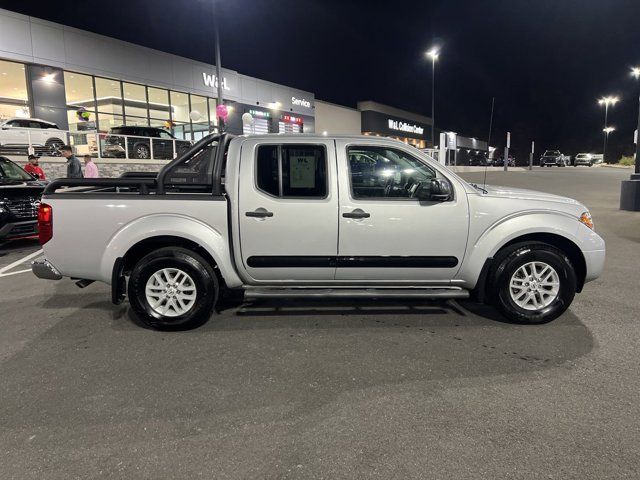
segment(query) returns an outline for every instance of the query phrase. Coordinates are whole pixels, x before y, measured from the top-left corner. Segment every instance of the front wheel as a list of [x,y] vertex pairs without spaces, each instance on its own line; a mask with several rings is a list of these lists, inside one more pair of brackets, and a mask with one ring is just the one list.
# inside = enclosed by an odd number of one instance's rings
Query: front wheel
[[137,263],[131,273],[128,286],[128,297],[133,310],[144,324],[154,329],[167,330],[183,330],[197,327],[205,323],[211,317],[219,292],[219,282],[213,269],[206,260],[193,251],[178,247],[162,248],[148,254]]
[[498,263],[491,273],[490,296],[495,304],[507,318],[518,323],[539,324],[550,322],[564,313],[570,305],[575,295],[577,283],[575,271],[571,262],[564,252],[548,244],[537,242],[516,244],[495,258]]
[[58,138],[52,138],[45,141],[45,146],[48,156],[61,156],[59,149],[64,146],[64,142]]

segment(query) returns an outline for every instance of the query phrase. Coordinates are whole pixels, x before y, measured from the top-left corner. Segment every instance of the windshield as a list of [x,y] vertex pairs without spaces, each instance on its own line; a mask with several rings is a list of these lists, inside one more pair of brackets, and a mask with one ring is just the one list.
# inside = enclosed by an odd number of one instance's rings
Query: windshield
[[544,155],[546,156],[557,155],[559,154],[559,151],[545,151]]
[[0,182],[15,181],[30,181],[34,180],[32,177],[16,164],[8,160],[9,159],[0,158]]

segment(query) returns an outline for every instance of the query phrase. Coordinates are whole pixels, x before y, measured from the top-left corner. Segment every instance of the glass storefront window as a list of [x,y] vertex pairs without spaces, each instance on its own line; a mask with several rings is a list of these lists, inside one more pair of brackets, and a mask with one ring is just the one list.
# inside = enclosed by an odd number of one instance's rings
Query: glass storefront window
[[172,114],[172,120],[176,123],[190,123],[189,112],[189,103],[188,94],[177,92],[171,91],[170,95]]
[[29,117],[30,114],[27,102],[28,100],[25,66],[19,63],[4,61],[0,61],[0,119],[12,117]]
[[31,116],[29,110],[28,106],[24,105],[20,105],[0,103],[0,120],[12,117],[16,117],[27,118]]
[[[169,95],[167,90],[152,87],[148,87],[149,116],[154,127],[158,120],[163,122],[168,121],[170,118]],[[156,119],[155,123],[153,119]]]
[[84,131],[96,129],[95,99],[94,94],[93,81],[91,76],[70,72],[64,72],[65,89],[66,101],[68,110],[67,115],[70,131]]
[[[123,112],[122,107],[122,99],[119,81],[105,78],[95,77],[96,95],[98,107],[98,112],[109,113],[113,115],[122,115]],[[102,131],[105,128],[101,125],[99,125]]]
[[197,141],[201,139],[209,133],[209,127],[207,107],[207,97],[192,95],[190,96],[191,108],[193,140]]
[[116,115],[108,113],[103,113],[99,112],[98,117],[100,132],[108,132],[110,128],[119,126],[123,125],[123,115]]
[[26,101],[28,100],[25,69],[24,65],[19,63],[4,61],[0,61],[0,97],[3,99],[8,99]]
[[134,121],[137,123],[129,123],[129,116],[136,117],[145,118],[144,126],[147,124],[146,119],[148,114],[147,109],[146,91],[144,86],[142,85],[127,83],[123,83],[123,87],[125,111],[125,115],[127,118],[127,125],[141,125],[139,118]]
[[136,117],[128,115],[127,115],[125,119],[125,122],[127,126],[148,126],[148,119],[145,117]]

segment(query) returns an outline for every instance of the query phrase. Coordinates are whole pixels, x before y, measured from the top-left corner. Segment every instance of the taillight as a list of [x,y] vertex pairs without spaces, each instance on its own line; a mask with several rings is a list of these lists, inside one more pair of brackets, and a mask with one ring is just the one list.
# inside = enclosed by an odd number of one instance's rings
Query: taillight
[[53,232],[52,208],[49,204],[41,203],[39,207],[38,214],[38,229],[39,241],[42,246],[52,238]]

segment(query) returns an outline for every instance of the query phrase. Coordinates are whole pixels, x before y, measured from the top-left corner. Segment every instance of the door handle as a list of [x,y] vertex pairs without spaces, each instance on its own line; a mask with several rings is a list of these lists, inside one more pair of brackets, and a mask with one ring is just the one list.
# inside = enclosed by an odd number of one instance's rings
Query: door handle
[[351,212],[346,212],[341,215],[345,218],[351,218],[356,219],[369,218],[370,214],[366,212],[365,212],[361,209],[357,208]]
[[260,218],[273,217],[273,212],[267,211],[267,210],[263,208],[259,208],[254,211],[249,211],[245,212],[245,216],[255,218]]

